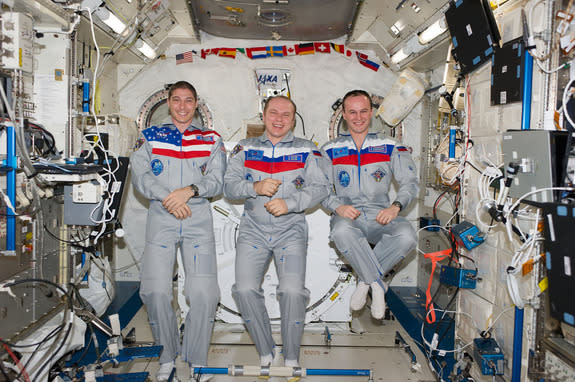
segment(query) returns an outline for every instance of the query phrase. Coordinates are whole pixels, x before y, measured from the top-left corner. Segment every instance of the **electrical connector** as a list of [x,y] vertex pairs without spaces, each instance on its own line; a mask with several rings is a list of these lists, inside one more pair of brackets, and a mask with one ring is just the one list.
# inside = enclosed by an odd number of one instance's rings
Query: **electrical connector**
[[504,355],[496,340],[492,338],[476,338],[473,340],[474,344],[474,353],[475,359],[479,364],[483,375],[504,375]]
[[433,337],[431,342],[430,349],[432,352],[437,348],[438,344],[438,339],[439,341],[438,334],[436,333],[434,333]]
[[477,269],[465,269],[463,268],[446,266],[442,265],[440,273],[440,279],[441,283],[467,289],[475,289],[477,281]]
[[464,246],[469,250],[474,248],[484,242],[484,234],[480,232],[476,226],[469,222],[464,221],[452,227],[452,232],[458,244]]

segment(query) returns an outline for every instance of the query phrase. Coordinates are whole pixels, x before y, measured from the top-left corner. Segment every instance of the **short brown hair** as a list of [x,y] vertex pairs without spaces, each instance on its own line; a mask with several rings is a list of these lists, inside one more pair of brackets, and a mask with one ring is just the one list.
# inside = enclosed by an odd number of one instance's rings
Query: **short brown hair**
[[344,111],[345,109],[345,101],[349,98],[357,96],[362,96],[366,97],[370,105],[370,109],[374,108],[373,107],[371,100],[371,96],[366,91],[362,90],[352,90],[352,91],[347,92],[342,101],[342,107]]
[[172,97],[171,96],[176,89],[187,89],[191,91],[195,100],[197,100],[197,94],[196,90],[189,82],[185,81],[178,81],[170,86],[168,92],[168,99]]
[[278,96],[270,97],[265,101],[264,108],[263,112],[265,113],[271,100],[276,99],[284,99],[290,102],[292,105],[294,109],[294,115],[297,111],[297,108],[294,102],[289,97],[281,95]]

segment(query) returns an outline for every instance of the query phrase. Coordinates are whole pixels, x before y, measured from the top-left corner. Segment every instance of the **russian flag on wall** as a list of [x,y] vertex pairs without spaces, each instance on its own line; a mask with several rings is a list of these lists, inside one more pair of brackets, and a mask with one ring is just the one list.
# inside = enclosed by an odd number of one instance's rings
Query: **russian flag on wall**
[[357,57],[359,61],[362,65],[375,71],[378,71],[380,65],[370,60],[369,60],[367,55],[359,52],[356,52]]

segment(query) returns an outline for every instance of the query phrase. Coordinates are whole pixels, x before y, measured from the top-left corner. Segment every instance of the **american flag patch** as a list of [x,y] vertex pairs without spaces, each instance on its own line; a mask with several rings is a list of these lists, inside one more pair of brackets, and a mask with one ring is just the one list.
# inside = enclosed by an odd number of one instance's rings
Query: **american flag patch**
[[187,51],[187,52],[176,54],[176,65],[177,65],[189,62],[193,62],[193,52],[191,51]]

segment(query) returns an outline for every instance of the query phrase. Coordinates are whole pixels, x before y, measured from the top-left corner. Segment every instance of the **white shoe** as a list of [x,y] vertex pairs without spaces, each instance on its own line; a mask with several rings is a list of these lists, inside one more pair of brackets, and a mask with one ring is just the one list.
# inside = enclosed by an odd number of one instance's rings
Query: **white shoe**
[[204,366],[193,365],[191,368],[191,382],[206,382],[211,380],[215,376],[212,374],[204,374],[200,372],[201,373],[194,373],[194,368],[206,367]]
[[369,285],[368,285],[362,281],[359,281],[354,292],[351,297],[350,302],[350,308],[355,311],[360,310],[365,306],[369,289]]
[[385,291],[379,283],[376,281],[370,284],[372,293],[371,314],[373,318],[380,320],[384,318],[386,308],[385,297]]
[[156,375],[156,381],[161,382],[169,381],[168,380],[175,366],[175,361],[170,361],[172,362],[162,363],[161,362],[160,367]]

